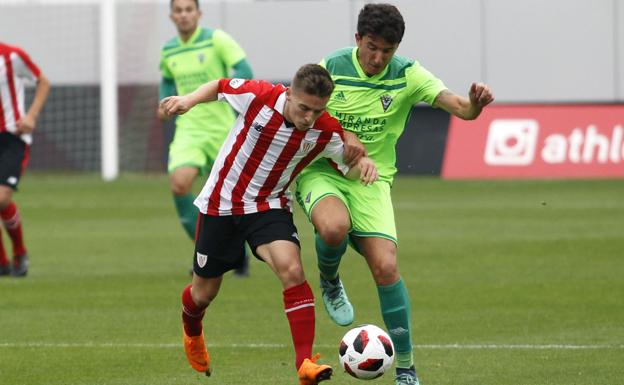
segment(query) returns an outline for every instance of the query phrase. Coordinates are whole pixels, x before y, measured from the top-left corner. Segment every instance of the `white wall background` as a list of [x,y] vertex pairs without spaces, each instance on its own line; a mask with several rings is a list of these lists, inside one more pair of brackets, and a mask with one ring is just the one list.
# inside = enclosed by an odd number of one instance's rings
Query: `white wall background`
[[[391,0],[403,13],[408,28],[398,53],[418,60],[445,81],[451,89],[465,94],[471,81],[488,81],[500,102],[624,102],[624,0]],[[257,78],[286,81],[302,63],[317,61],[332,50],[353,44],[357,13],[365,1],[351,0],[214,0],[200,2],[203,12],[202,25],[223,28],[236,38],[246,51]],[[55,84],[99,84],[99,6],[96,0],[0,0],[0,40],[19,45],[26,49]],[[160,46],[176,33],[168,17],[169,0],[117,0],[118,79],[121,84],[153,84],[159,81],[158,64]]]

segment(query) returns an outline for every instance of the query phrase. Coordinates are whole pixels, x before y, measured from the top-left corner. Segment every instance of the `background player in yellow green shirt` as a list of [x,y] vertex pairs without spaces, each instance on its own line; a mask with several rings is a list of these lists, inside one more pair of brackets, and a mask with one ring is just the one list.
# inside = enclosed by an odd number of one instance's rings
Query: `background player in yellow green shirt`
[[[208,81],[228,77],[252,79],[252,71],[242,48],[224,30],[199,27],[198,23],[202,14],[197,0],[171,0],[170,7],[171,11],[170,16],[178,31],[178,36],[167,42],[162,49],[160,65],[162,76],[159,101],[168,96],[188,94]],[[194,240],[198,212],[193,203],[194,198],[191,191],[194,180],[199,176],[209,172],[213,162],[235,118],[234,111],[225,103],[211,103],[198,106],[190,112],[177,118],[174,138],[169,148],[168,170],[176,208],[181,223],[190,238]],[[248,258],[243,265],[234,273],[243,276],[248,274]],[[162,121],[168,118],[162,111],[158,110],[158,116]]]
[[493,96],[487,85],[480,83],[471,84],[468,97],[459,96],[447,89],[443,83],[418,63],[395,54],[404,33],[405,25],[402,16],[396,7],[386,4],[366,4],[358,16],[356,46],[339,50],[326,57],[321,63],[330,73],[336,85],[327,107],[328,112],[339,120],[346,132],[347,145],[353,149],[364,144],[359,150],[373,159],[379,170],[379,181],[368,187],[340,178],[327,162],[321,160],[307,167],[297,180],[297,199],[316,228],[316,247],[324,304],[330,316],[336,323],[345,326],[353,323],[354,313],[338,274],[339,264],[349,242],[365,258],[377,286],[383,319],[395,346],[397,367],[395,385],[411,385],[419,384],[413,360],[409,296],[397,267],[397,239],[390,190],[396,170],[396,144],[406,125],[412,107],[419,102],[425,102],[463,119],[475,119],[486,105],[493,101]]

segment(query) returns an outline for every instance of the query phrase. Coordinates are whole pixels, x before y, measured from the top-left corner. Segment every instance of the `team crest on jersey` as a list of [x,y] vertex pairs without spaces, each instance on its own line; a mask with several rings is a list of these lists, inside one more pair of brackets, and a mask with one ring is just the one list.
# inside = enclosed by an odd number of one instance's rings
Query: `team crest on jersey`
[[197,262],[200,268],[202,268],[206,265],[207,261],[207,255],[197,252],[196,255]]
[[252,128],[258,132],[261,132],[263,130],[264,126],[256,122],[253,122],[251,126]]
[[301,145],[301,149],[304,153],[308,153],[315,145],[315,143],[310,141],[306,141],[304,140]]
[[199,53],[198,55],[198,59],[200,64],[204,64],[203,63],[205,59],[205,54],[203,53]]
[[384,95],[380,97],[380,98],[384,112],[386,112],[390,106],[393,100],[391,96],[389,95]]
[[346,97],[343,91],[342,91],[335,93],[333,97],[333,100],[340,102],[346,102]]

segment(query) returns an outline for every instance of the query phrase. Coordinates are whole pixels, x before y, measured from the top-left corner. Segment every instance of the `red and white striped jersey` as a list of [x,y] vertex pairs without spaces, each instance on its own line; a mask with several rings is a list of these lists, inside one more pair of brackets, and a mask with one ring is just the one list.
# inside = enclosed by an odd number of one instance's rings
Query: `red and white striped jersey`
[[240,215],[281,208],[291,209],[291,196],[287,188],[303,168],[319,157],[326,157],[334,167],[343,174],[348,173],[348,167],[343,161],[344,144],[342,128],[338,121],[325,112],[319,117],[311,128],[305,131],[299,130],[285,120],[283,115],[287,88],[262,81],[249,81],[241,79],[224,79],[219,82],[218,91],[218,98],[230,104],[239,114],[215,161],[208,179],[201,192],[194,202],[202,213],[215,216]]
[[[20,48],[4,44],[0,42],[0,132],[16,133],[16,123],[25,113],[25,103],[24,88],[26,84],[33,84],[39,79],[40,71],[38,67],[33,63],[28,55]],[[31,134],[22,134],[20,137],[29,145],[32,141]]]

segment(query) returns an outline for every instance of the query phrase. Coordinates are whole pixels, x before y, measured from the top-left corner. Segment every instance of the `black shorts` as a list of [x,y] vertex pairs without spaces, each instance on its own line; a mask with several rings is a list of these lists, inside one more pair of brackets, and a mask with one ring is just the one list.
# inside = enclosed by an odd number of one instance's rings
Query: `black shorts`
[[22,173],[26,167],[29,156],[29,147],[20,137],[8,132],[0,132],[0,185],[4,185],[16,190]]
[[205,278],[218,277],[231,270],[241,267],[244,261],[245,253],[244,243],[247,242],[255,256],[260,259],[256,253],[257,247],[278,240],[288,240],[300,247],[296,226],[294,225],[292,213],[284,209],[271,209],[271,210],[239,216],[211,216],[200,213],[198,220],[193,267],[194,272],[199,276]]

